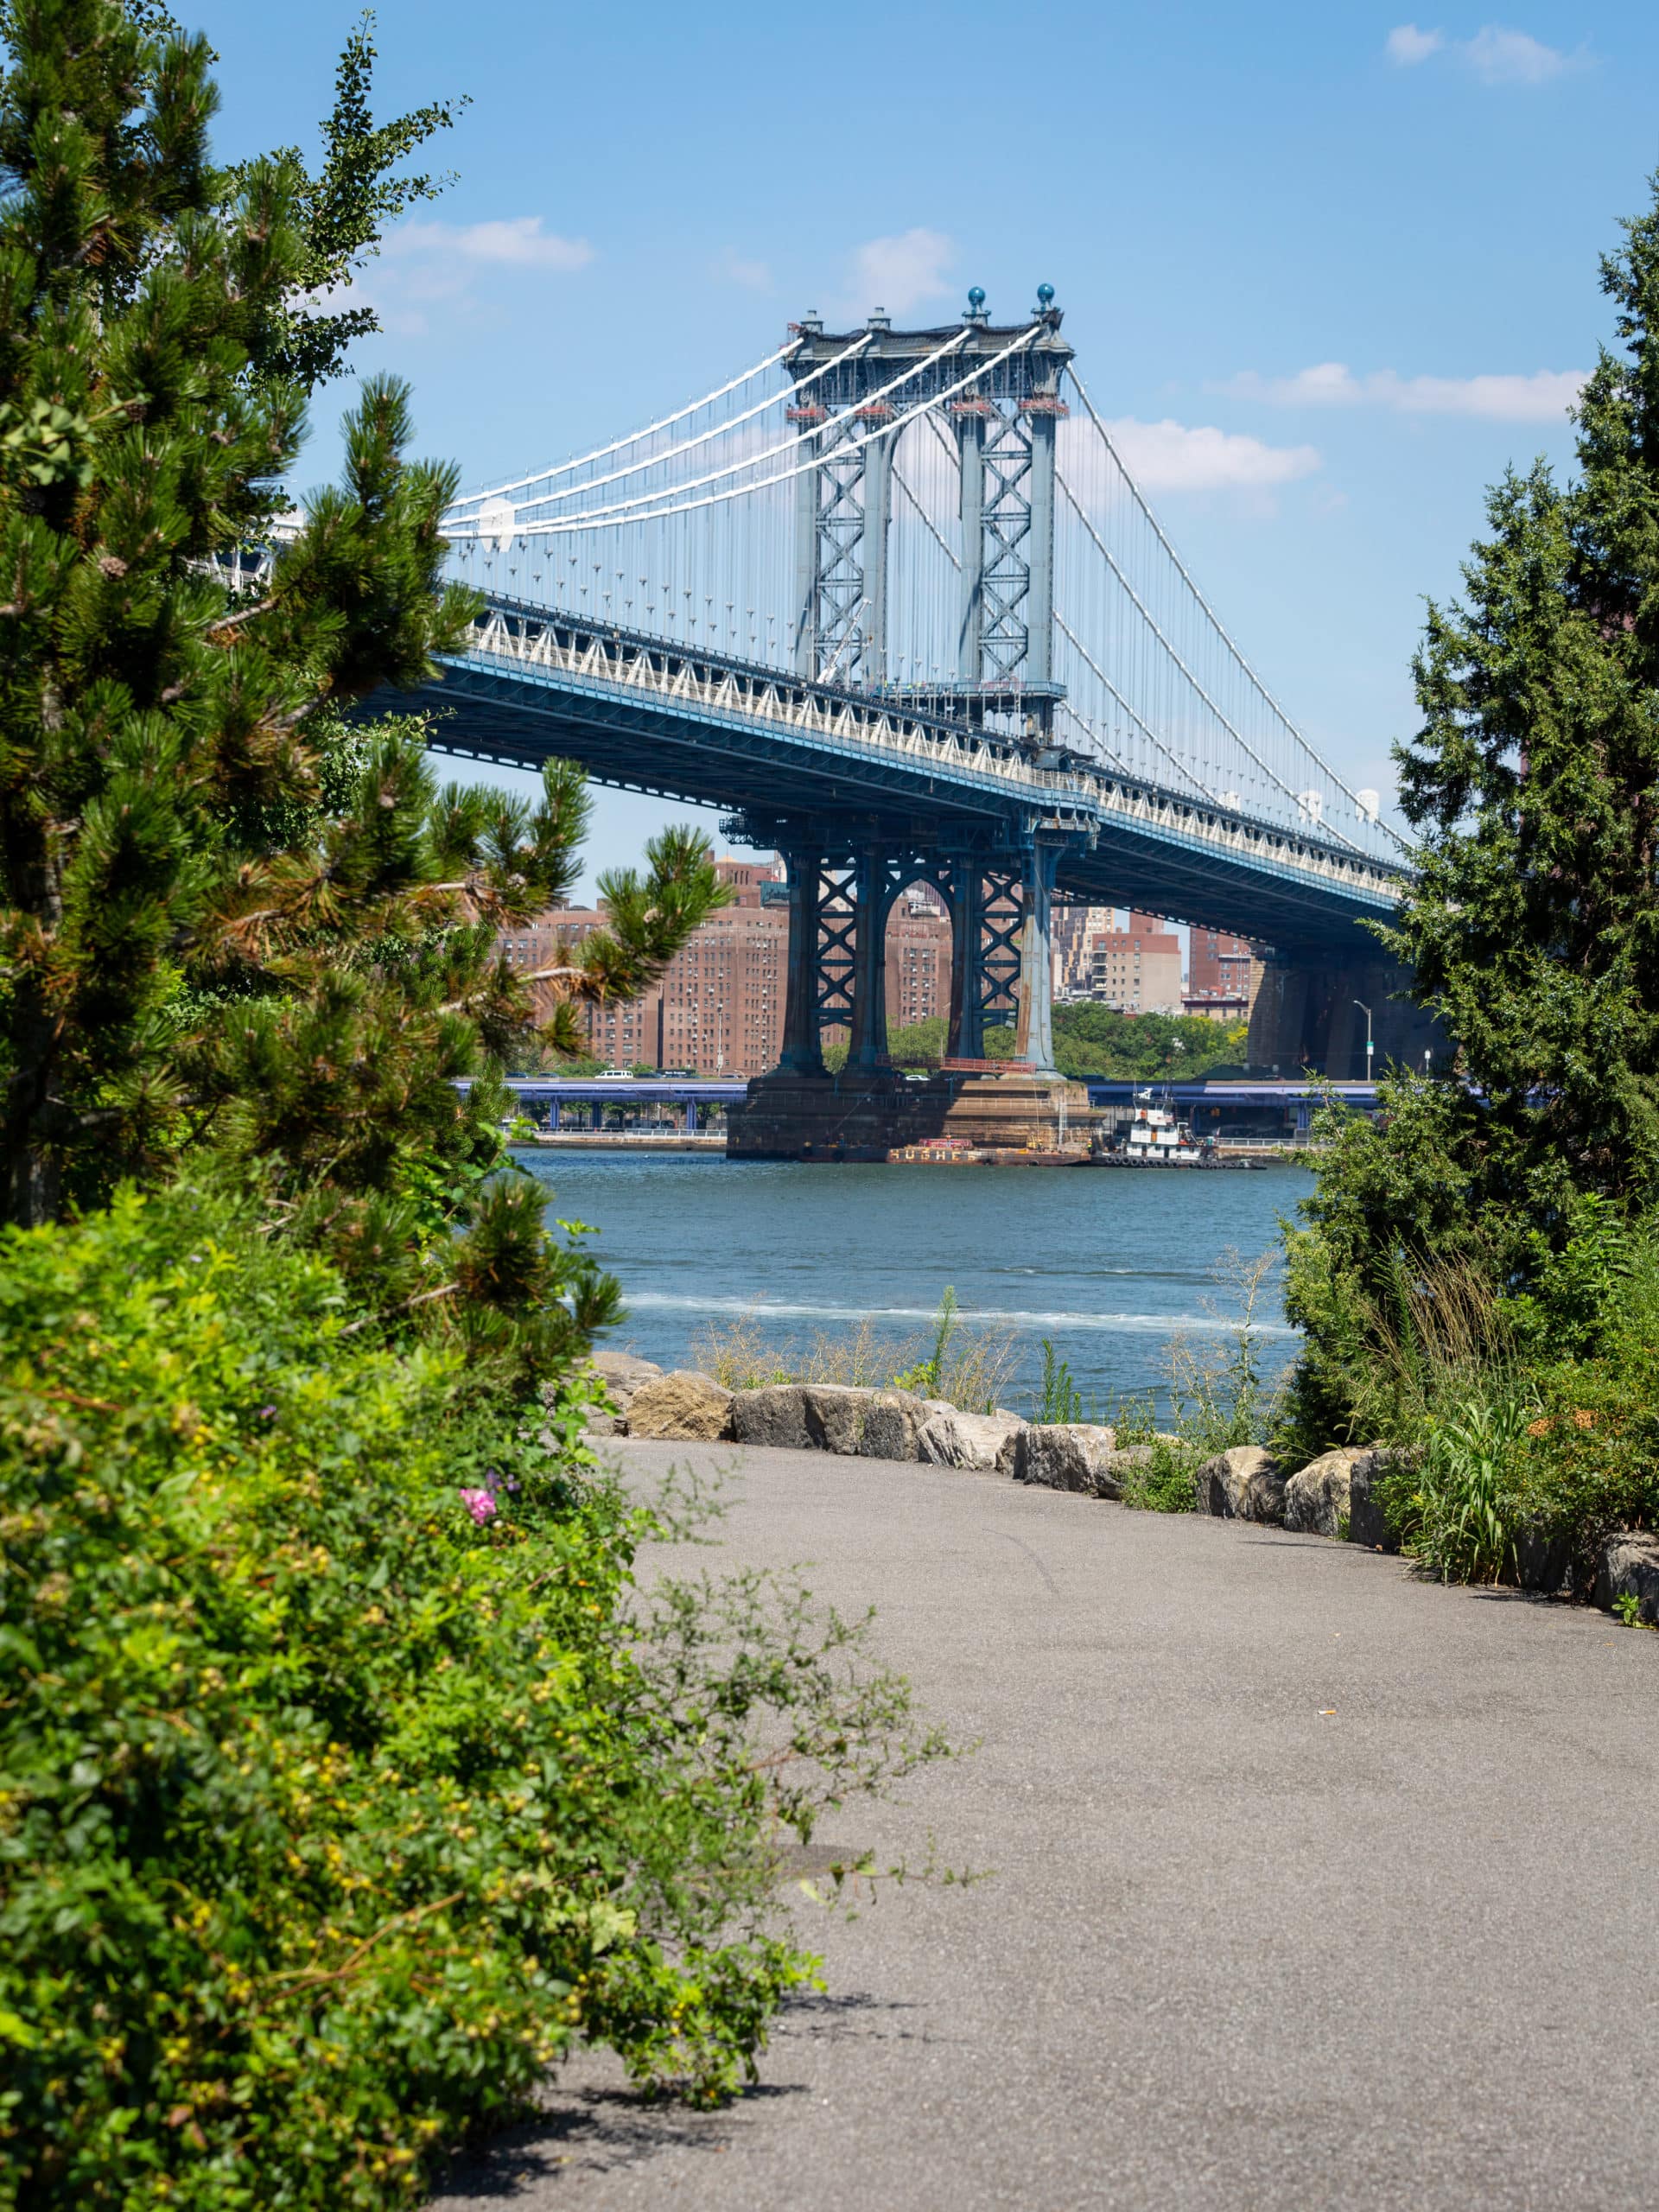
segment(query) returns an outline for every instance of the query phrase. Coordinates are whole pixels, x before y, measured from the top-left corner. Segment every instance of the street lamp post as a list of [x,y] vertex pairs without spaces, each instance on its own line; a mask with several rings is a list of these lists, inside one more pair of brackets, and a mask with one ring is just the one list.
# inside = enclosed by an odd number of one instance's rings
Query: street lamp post
[[1367,1083],[1370,1083],[1373,1077],[1373,1058],[1374,1046],[1372,1014],[1370,1007],[1357,999],[1352,1002],[1367,1014],[1366,1064],[1365,1072]]

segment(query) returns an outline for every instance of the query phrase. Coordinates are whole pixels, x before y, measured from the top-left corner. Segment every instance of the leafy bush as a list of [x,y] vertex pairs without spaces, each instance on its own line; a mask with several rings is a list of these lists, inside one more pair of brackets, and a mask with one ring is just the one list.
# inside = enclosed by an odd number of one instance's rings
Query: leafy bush
[[1529,1531],[1569,1545],[1579,1580],[1590,1580],[1600,1542],[1617,1529],[1659,1527],[1659,1360],[1627,1344],[1623,1357],[1560,1363],[1540,1373],[1538,1395],[1516,1445],[1509,1478],[1515,1516]]
[[578,2039],[611,2044],[637,2075],[716,2095],[748,2068],[779,1995],[812,1969],[770,1926],[780,1826],[804,1838],[825,1799],[902,1770],[913,1756],[903,1686],[859,1669],[850,1630],[745,1578],[734,1594],[666,1585],[653,1610],[629,1599],[633,1548],[655,1524],[581,1469],[579,1389],[528,1416],[471,1378],[464,1341],[391,1344],[327,1262],[260,1234],[218,1201],[127,1195],[84,1225],[9,1232],[0,1244],[0,2206],[377,2207],[417,2200],[430,2152],[471,2124],[505,2115]]
[[1196,1510],[1195,1471],[1205,1454],[1201,1448],[1163,1434],[1148,1439],[1152,1457],[1147,1465],[1128,1468],[1122,1476],[1122,1503],[1132,1509],[1167,1513],[1191,1513]]

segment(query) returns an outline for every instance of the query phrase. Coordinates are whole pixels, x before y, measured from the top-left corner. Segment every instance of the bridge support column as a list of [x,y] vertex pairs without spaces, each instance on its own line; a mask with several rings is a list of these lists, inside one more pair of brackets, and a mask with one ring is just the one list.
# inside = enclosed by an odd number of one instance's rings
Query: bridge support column
[[950,905],[951,938],[951,1002],[948,1030],[947,1057],[979,1059],[984,1054],[982,950],[984,925],[984,888],[981,861],[976,855],[960,856],[953,866]]
[[1016,1055],[1032,1064],[1033,1072],[1040,1076],[1055,1075],[1052,1024],[1052,972],[1051,906],[1054,878],[1059,856],[1058,849],[1038,843],[1032,851],[1025,880],[1025,916],[1021,930]]
[[550,1101],[548,1126],[551,1132],[557,1132],[561,1127],[561,1101],[556,1096]]
[[1306,1069],[1318,1070],[1337,1082],[1365,1078],[1365,1020],[1357,1001],[1371,1008],[1376,1074],[1393,1065],[1423,1068],[1426,1052],[1442,1065],[1452,1046],[1439,1022],[1408,997],[1408,972],[1383,960],[1304,958],[1278,956],[1268,957],[1249,1020],[1248,1060],[1253,1072],[1293,1077]]
[[[864,514],[862,543],[865,594],[868,603],[862,652],[859,657],[858,673],[863,683],[885,684],[888,672],[889,531],[893,438],[879,435],[864,450]],[[878,410],[867,409],[859,418],[868,422]],[[896,410],[884,404],[878,412],[889,416]]]
[[819,1015],[819,943],[822,925],[823,853],[815,844],[785,850],[784,854],[790,891],[785,1006],[780,1071],[801,1076],[822,1076],[824,1072]]
[[695,1097],[688,1097],[685,1107],[685,1128],[688,1135],[696,1134],[698,1127],[697,1103]]
[[872,1074],[887,1056],[885,967],[886,928],[890,901],[886,850],[879,845],[868,844],[857,854],[855,866],[855,965],[848,1070]]

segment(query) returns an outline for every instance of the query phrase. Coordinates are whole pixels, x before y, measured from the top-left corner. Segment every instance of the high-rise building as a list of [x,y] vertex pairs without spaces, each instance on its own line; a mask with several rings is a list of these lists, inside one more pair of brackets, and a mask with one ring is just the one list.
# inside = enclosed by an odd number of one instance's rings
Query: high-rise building
[[1181,950],[1179,937],[1160,919],[1132,911],[1122,931],[1114,927],[1091,931],[1087,938],[1088,995],[1123,1012],[1180,1012],[1182,995]]
[[950,1014],[951,930],[937,895],[925,896],[923,886],[899,899],[889,920],[886,946],[887,1018],[890,1030]]
[[1091,939],[1116,931],[1117,917],[1115,908],[1099,906],[1057,906],[1051,919],[1051,941],[1054,961],[1054,986],[1057,996],[1088,998],[1093,995]]

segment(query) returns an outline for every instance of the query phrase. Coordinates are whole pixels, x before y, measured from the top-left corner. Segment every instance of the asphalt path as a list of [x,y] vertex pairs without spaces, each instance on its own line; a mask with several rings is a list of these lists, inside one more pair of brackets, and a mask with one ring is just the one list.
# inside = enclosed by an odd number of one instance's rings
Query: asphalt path
[[849,1923],[797,1902],[799,1932],[824,1958],[827,1991],[791,2005],[762,2060],[760,2088],[712,2115],[642,2101],[608,2061],[585,2059],[551,2086],[545,2120],[499,2138],[454,2174],[437,2205],[536,2212],[937,2212],[1368,2208],[1648,2208],[1659,2202],[1659,1637],[1556,1603],[1418,1584],[1394,1560],[1245,1524],[1142,1514],[982,1476],[802,1453],[634,1444],[617,1447],[631,1481],[650,1482],[675,1458],[734,1469],[724,1551],[732,1564],[807,1563],[813,1590],[844,1607],[878,1606],[877,1648],[973,1756],[927,1770],[893,1803],[851,1806],[823,1834],[829,1845],[973,1867],[983,1881],[887,1888]]

